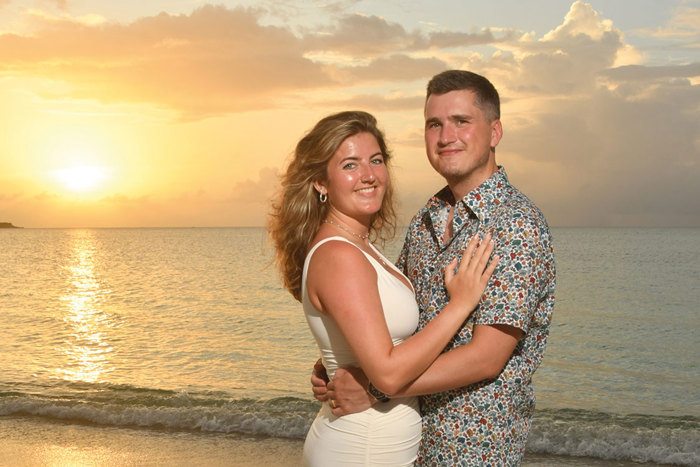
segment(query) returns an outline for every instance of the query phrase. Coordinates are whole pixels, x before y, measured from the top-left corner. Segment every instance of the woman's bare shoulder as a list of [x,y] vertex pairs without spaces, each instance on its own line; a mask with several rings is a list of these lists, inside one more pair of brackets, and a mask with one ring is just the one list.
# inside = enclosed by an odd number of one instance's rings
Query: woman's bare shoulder
[[334,266],[341,269],[363,265],[371,266],[365,255],[359,247],[341,237],[327,237],[314,242],[314,245],[321,243],[316,249],[311,259],[311,263],[322,263],[329,266]]

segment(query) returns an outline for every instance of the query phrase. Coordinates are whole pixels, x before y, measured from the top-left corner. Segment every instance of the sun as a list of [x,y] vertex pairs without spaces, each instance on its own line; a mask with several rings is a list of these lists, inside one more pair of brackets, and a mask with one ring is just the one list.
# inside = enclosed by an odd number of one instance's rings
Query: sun
[[60,182],[66,186],[69,190],[77,192],[84,192],[89,190],[98,186],[108,178],[108,171],[106,168],[93,166],[76,166],[74,167],[60,169],[55,171],[56,176]]

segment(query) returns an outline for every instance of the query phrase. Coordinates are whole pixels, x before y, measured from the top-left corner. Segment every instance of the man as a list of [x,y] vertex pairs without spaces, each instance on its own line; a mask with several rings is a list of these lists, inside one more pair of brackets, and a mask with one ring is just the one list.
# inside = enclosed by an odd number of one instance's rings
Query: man
[[[504,169],[495,163],[495,149],[502,136],[499,96],[492,84],[484,77],[467,71],[451,70],[435,75],[428,84],[425,108],[425,140],[427,156],[433,168],[445,178],[447,186],[431,198],[412,220],[398,264],[414,285],[420,312],[420,328],[436,316],[449,300],[444,285],[444,269],[451,259],[461,255],[471,236],[492,233],[496,246],[494,253],[501,258],[477,309],[444,352],[423,375],[392,396],[420,395],[423,430],[417,465],[517,465],[522,461],[535,403],[531,377],[543,358],[554,301],[555,269],[550,233],[545,219],[535,204],[509,183]],[[315,393],[320,400],[330,399],[336,416],[367,409],[370,398],[363,393],[367,387],[377,400],[384,396],[371,386],[358,368],[337,373],[327,388],[317,374],[312,377]]]

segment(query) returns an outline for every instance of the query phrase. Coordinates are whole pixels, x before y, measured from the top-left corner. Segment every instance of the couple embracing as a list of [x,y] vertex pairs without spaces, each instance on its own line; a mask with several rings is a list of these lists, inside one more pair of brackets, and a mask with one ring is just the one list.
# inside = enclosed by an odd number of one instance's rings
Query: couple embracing
[[554,301],[555,271],[550,231],[540,210],[507,180],[505,170],[495,163],[495,149],[502,136],[499,95],[488,79],[469,71],[451,70],[435,75],[428,84],[425,106],[425,141],[428,160],[447,183],[412,219],[397,265],[386,259],[370,240],[383,239],[394,227],[394,195],[390,173],[391,154],[373,116],[356,110],[327,116],[300,140],[282,183],[281,195],[274,206],[269,228],[286,288],[302,303],[308,323],[322,354],[311,379],[315,396],[324,403],[308,433],[304,447],[306,465],[518,465],[522,460],[535,402],[531,378],[544,354]]

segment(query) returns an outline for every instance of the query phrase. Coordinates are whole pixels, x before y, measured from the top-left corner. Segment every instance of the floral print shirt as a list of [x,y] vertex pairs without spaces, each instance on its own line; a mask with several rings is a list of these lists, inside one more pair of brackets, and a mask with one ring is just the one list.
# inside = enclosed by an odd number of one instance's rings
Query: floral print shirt
[[[533,374],[543,358],[554,304],[555,266],[550,232],[544,217],[534,203],[509,183],[504,169],[500,166],[498,171],[482,184],[456,203],[448,186],[433,196],[412,220],[398,264],[414,285],[420,310],[419,330],[436,316],[449,300],[444,284],[443,270],[453,257],[460,257],[472,236],[491,232],[495,243],[494,254],[501,258],[477,309],[447,347],[446,351],[469,342],[472,336],[472,326],[504,324],[521,329],[523,334],[502,372],[496,379],[483,381],[466,387],[420,397],[423,420],[422,441],[416,465],[518,465],[522,460],[535,403],[532,381]],[[452,238],[446,244],[443,240],[451,204],[455,204]]]

